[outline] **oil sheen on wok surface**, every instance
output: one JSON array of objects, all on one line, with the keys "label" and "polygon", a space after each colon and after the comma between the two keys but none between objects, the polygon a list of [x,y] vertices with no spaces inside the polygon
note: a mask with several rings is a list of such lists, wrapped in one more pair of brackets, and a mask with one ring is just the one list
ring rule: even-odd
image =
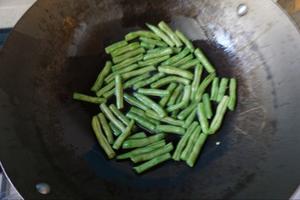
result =
[{"label": "oil sheen on wok surface", "polygon": [[[300,164],[296,154],[299,150],[299,124],[299,91],[295,90],[299,84],[299,71],[297,67],[300,43],[297,30],[271,1],[245,1],[251,9],[247,15],[240,19],[236,14],[237,1],[137,1],[133,4],[128,1],[52,1],[44,0],[37,3],[18,25],[12,34],[1,57],[1,98],[6,106],[1,115],[1,130],[5,130],[1,142],[1,158],[12,180],[27,199],[39,198],[33,189],[36,182],[44,181],[52,185],[52,193],[44,198],[72,197],[72,199],[93,198],[107,198],[116,199],[121,195],[125,198],[140,199],[141,197],[154,199],[177,198],[250,198],[288,198],[299,183],[299,173]],[[106,45],[118,40],[127,32],[141,27],[145,21],[154,23],[163,20],[183,31],[190,38],[194,40],[194,45],[200,47],[217,68],[221,76],[237,77],[239,84],[239,104],[235,113],[228,115],[219,134],[209,139],[195,168],[191,170],[183,164],[167,163],[158,170],[154,170],[140,177],[134,174],[127,163],[107,162],[96,145],[89,126],[90,117],[94,114],[94,107],[80,106],[70,98],[73,91],[88,89],[96,77],[99,67],[103,65],[106,59],[101,51]],[[13,141],[13,150],[11,144],[3,141]],[[218,141],[222,142],[220,146],[214,145]],[[17,60],[14,55],[19,55]],[[7,151],[10,147],[9,156]]]}]

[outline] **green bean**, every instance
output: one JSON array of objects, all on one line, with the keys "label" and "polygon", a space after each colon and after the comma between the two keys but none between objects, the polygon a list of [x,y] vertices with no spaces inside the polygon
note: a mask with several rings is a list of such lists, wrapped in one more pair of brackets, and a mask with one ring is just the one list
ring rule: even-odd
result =
[{"label": "green bean", "polygon": [[114,135],[117,136],[118,136],[122,133],[121,130],[120,130],[111,122],[109,122],[109,125],[111,129],[112,130]]},{"label": "green bean", "polygon": [[189,48],[190,52],[194,52],[194,47],[191,41],[188,39],[187,38],[183,33],[177,30],[176,29],[175,33],[182,42]]},{"label": "green bean", "polygon": [[113,145],[113,148],[117,150],[121,147],[127,137],[129,137],[129,136],[131,133],[135,121],[133,120],[131,120],[129,124],[123,133],[120,135],[118,137]]},{"label": "green bean", "polygon": [[190,167],[193,167],[196,161],[196,160],[198,157],[205,142],[207,138],[207,135],[202,133],[202,134],[199,135],[198,139],[197,139],[193,148],[190,155],[189,156],[186,162]]},{"label": "green bean", "polygon": [[[151,119],[148,115],[147,116],[145,111],[135,107],[133,107],[130,109],[130,113],[131,112],[137,115],[138,115],[144,119],[149,121],[151,123],[155,125],[161,124],[159,122],[159,120],[152,118]],[[154,130],[153,128],[152,131]]]},{"label": "green bean", "polygon": [[163,78],[151,84],[151,88],[159,88],[170,83],[174,82],[181,83],[185,85],[186,85],[190,84],[190,80],[176,76],[169,76],[165,78]]},{"label": "green bean", "polygon": [[159,37],[155,34],[150,31],[140,30],[139,31],[131,32],[126,35],[125,38],[127,41],[132,40],[139,37],[144,37],[151,38],[155,39],[160,40],[160,37]]},{"label": "green bean", "polygon": [[217,102],[220,102],[225,94],[228,86],[229,80],[228,78],[222,78],[220,82],[218,93],[217,98]]},{"label": "green bean", "polygon": [[139,174],[144,172],[144,171],[148,170],[153,167],[170,159],[171,159],[171,154],[169,153],[165,154],[164,154],[154,158],[138,166],[134,167],[134,169],[138,174],[139,172]]},{"label": "green bean", "polygon": [[235,109],[237,97],[237,80],[235,78],[231,78],[230,80],[229,89],[229,101],[228,106],[229,110],[233,111]]},{"label": "green bean", "polygon": [[182,49],[180,48],[173,47],[172,50],[173,48],[173,53],[177,54],[181,52]]},{"label": "green bean", "polygon": [[155,65],[160,63],[170,58],[170,55],[165,55],[167,56],[163,56],[158,58],[153,58],[145,61],[141,61],[137,63],[141,66],[144,66]]},{"label": "green bean", "polygon": [[143,95],[136,93],[132,94],[139,100],[143,102],[146,106],[152,109],[159,114],[160,117],[162,117],[166,116],[166,113],[160,105],[155,102],[151,99]]},{"label": "green bean", "polygon": [[116,72],[112,73],[109,75],[104,79],[106,83],[107,83],[113,80],[117,74],[120,74],[121,75],[127,72],[133,71],[134,70],[140,67],[138,64],[133,64],[120,70]]},{"label": "green bean", "polygon": [[201,126],[202,131],[206,134],[209,132],[209,126],[207,118],[205,114],[205,110],[204,105],[202,102],[198,104],[197,111],[198,118]]},{"label": "green bean", "polygon": [[152,83],[158,80],[164,76],[166,75],[162,73],[158,73],[154,75],[150,78],[146,80],[139,81],[138,83],[134,84],[133,89],[136,90],[139,88],[143,87]]},{"label": "green bean", "polygon": [[134,43],[131,43],[123,47],[117,49],[111,53],[111,56],[114,57],[121,55],[125,53],[139,48],[140,46],[141,45],[137,42],[132,42]]},{"label": "green bean", "polygon": [[194,120],[196,116],[197,110],[198,109],[194,109],[189,115],[186,119],[184,124],[183,127],[186,128],[190,126]]},{"label": "green bean", "polygon": [[196,92],[200,83],[201,78],[202,74],[203,68],[199,63],[198,65],[196,65],[194,72],[194,79],[192,83],[191,96],[191,100],[195,100]]},{"label": "green bean", "polygon": [[125,60],[141,54],[145,52],[145,49],[141,47],[141,48],[136,49],[123,54],[115,57],[112,57],[113,62],[116,64],[121,62]]},{"label": "green bean", "polygon": [[94,97],[90,96],[75,92],[74,94],[73,92],[73,99],[87,102],[91,103],[100,104],[106,102],[106,99],[97,97]]},{"label": "green bean", "polygon": [[177,117],[178,119],[182,120],[186,119],[189,114],[197,107],[197,103],[192,103],[179,113]]},{"label": "green bean", "polygon": [[156,26],[146,23],[146,26],[158,36],[166,43],[171,47],[175,47],[173,46],[175,45],[169,37],[158,28]]},{"label": "green bean", "polygon": [[180,156],[180,159],[183,160],[187,160],[193,148],[194,144],[195,144],[197,139],[201,132],[201,130],[200,126],[197,126],[189,138],[188,142],[185,147]]},{"label": "green bean", "polygon": [[168,143],[168,144],[160,148],[158,148],[150,152],[145,153],[137,155],[131,157],[131,160],[135,163],[141,162],[143,161],[147,161],[152,159],[160,155],[162,155],[166,153],[168,153],[172,151],[174,147],[173,147],[172,143]]},{"label": "green bean", "polygon": [[115,78],[115,86],[116,84],[115,91],[116,101],[117,107],[118,109],[122,109],[124,107],[123,92],[122,80],[120,75],[116,75]]},{"label": "green bean", "polygon": [[206,89],[213,80],[215,77],[216,76],[215,73],[211,73],[213,74],[210,74],[202,81],[197,90],[195,98],[195,101],[199,102],[201,100],[202,96]]},{"label": "green bean", "polygon": [[169,106],[174,105],[176,101],[181,93],[182,89],[183,91],[184,86],[180,84],[181,85],[178,85],[171,95],[169,100],[167,104],[167,106]]},{"label": "green bean", "polygon": [[189,54],[189,50],[190,49],[186,48],[178,54],[170,58],[162,63],[162,65],[171,65],[177,62],[183,58],[187,55]]},{"label": "green bean", "polygon": [[163,97],[170,94],[168,90],[153,89],[141,88],[137,90],[137,92],[144,95],[154,96]]},{"label": "green bean", "polygon": [[104,67],[99,74],[96,80],[91,89],[91,91],[97,92],[95,91],[97,91],[102,87],[104,78],[108,75],[111,70],[112,64],[110,61],[107,61]]},{"label": "green bean", "polygon": [[115,153],[113,149],[111,147],[107,140],[103,134],[101,129],[100,124],[97,117],[95,115],[92,119],[92,127],[96,137],[98,141],[98,142],[107,155],[109,159],[113,159],[111,158],[115,157]]},{"label": "green bean", "polygon": [[122,77],[124,80],[128,79],[132,77],[144,74],[148,72],[154,71],[157,69],[153,66],[149,66],[147,67],[146,67],[139,69],[123,74]]},{"label": "green bean", "polygon": [[139,38],[141,42],[147,43],[153,45],[161,47],[167,47],[168,45],[164,42],[160,40],[157,40],[144,37],[141,37]]},{"label": "green bean", "polygon": [[170,125],[158,125],[157,124],[156,129],[158,132],[169,133],[183,135],[185,133],[185,129],[181,127]]},{"label": "green bean", "polygon": [[158,120],[162,122],[176,126],[180,126],[180,127],[184,125],[184,122],[180,120],[177,120],[167,116],[163,118],[159,117],[154,111],[150,110],[146,110],[145,112],[146,116],[150,117],[154,119]]},{"label": "green bean", "polygon": [[118,42],[117,42],[110,45],[105,48],[105,52],[108,54],[114,51],[119,48],[126,46],[128,44],[127,41],[123,40]]},{"label": "green bean", "polygon": [[158,148],[165,146],[166,143],[165,140],[161,140],[157,142],[155,142],[144,147],[141,147],[128,152],[117,156],[116,158],[119,160],[126,159],[130,158],[137,155],[150,152]]},{"label": "green bean", "polygon": [[147,110],[147,108],[144,104],[134,97],[126,93],[125,92],[124,97],[126,102],[143,110]]},{"label": "green bean", "polygon": [[[164,49],[167,49],[163,47],[156,47],[158,48],[150,49],[145,53],[148,54],[156,53]],[[168,46],[168,48],[169,48],[169,47]]]},{"label": "green bean", "polygon": [[187,63],[193,59],[194,58],[193,54],[191,54],[187,55],[187,56],[172,64],[172,66],[177,67],[179,67]]},{"label": "green bean", "polygon": [[197,57],[208,73],[215,73],[215,69],[214,68],[203,53],[199,48],[197,48],[194,53],[196,57]]},{"label": "green bean", "polygon": [[215,77],[212,84],[211,91],[211,100],[216,101],[217,101],[217,99],[219,88],[219,78],[217,77]]},{"label": "green bean", "polygon": [[158,71],[162,73],[170,74],[175,75],[181,76],[181,77],[189,79],[193,79],[193,75],[194,76],[191,72],[177,68],[178,67],[167,66],[166,65],[158,67]]},{"label": "green bean", "polygon": [[160,106],[165,107],[169,100],[171,96],[171,95],[174,91],[177,85],[176,83],[173,83],[169,84],[169,85],[166,90],[169,91],[169,95],[164,96],[160,101],[159,104]]},{"label": "green bean", "polygon": [[162,49],[159,51],[152,53],[148,53],[144,56],[143,60],[147,60],[155,58],[157,58],[168,55],[172,54],[173,52],[172,48],[166,48]]},{"label": "green bean", "polygon": [[146,138],[138,139],[130,139],[125,141],[122,146],[123,149],[128,149],[132,148],[143,147],[145,146],[161,140],[164,138],[164,134],[155,134],[157,135],[150,136]]},{"label": "green bean", "polygon": [[121,111],[119,111],[117,107],[113,104],[112,103],[109,107],[113,114],[121,121],[126,125],[128,126],[130,121]]},{"label": "green bean", "polygon": [[151,49],[155,48],[155,45],[154,44],[144,43],[146,42],[142,42],[141,41],[140,46],[146,49]]},{"label": "green bean", "polygon": [[125,89],[129,88],[137,83],[141,81],[145,81],[145,79],[149,80],[147,79],[151,76],[149,72],[147,73],[145,73],[139,76],[133,78],[129,80],[124,83],[124,87]]},{"label": "green bean", "polygon": [[96,92],[96,94],[98,97],[103,95],[103,94],[107,92],[115,87],[115,81],[113,81],[107,84],[107,85],[103,87],[99,90]]},{"label": "green bean", "polygon": [[187,105],[189,101],[191,93],[191,87],[192,86],[188,85],[184,87],[184,91],[183,95],[182,100],[180,103],[173,105],[169,106],[167,109],[168,112],[170,112],[181,109]]},{"label": "green bean", "polygon": [[138,115],[143,116],[145,115],[145,111],[141,109],[135,107],[131,107],[129,111]]},{"label": "green bean", "polygon": [[145,138],[148,136],[143,132],[140,132],[136,133],[128,137],[128,139],[138,139]]},{"label": "green bean", "polygon": [[159,121],[162,119],[155,111],[149,109],[144,112],[146,116]]},{"label": "green bean", "polygon": [[143,54],[141,54],[134,57],[130,58],[129,58],[125,60],[120,63],[116,64],[117,65],[112,66],[112,71],[114,71],[114,72],[122,69],[139,61],[143,59]]},{"label": "green bean", "polygon": [[186,70],[192,68],[190,67],[194,67],[200,63],[198,59],[194,59],[178,67],[181,69],[182,69]]},{"label": "green bean", "polygon": [[103,113],[99,113],[97,116],[100,123],[106,136],[109,143],[112,144],[114,142],[114,138],[113,137],[112,132],[105,117]]},{"label": "green bean", "polygon": [[175,151],[173,155],[173,159],[177,161],[181,160],[180,159],[180,155],[182,154],[182,152],[186,146],[186,144],[187,144],[190,137],[194,131],[197,127],[198,123],[197,122],[193,122],[189,128],[188,128],[186,132],[180,140],[176,147]]},{"label": "green bean", "polygon": [[203,96],[202,100],[204,105],[205,114],[207,118],[207,119],[211,119],[213,115],[211,105],[210,99],[208,93],[205,93]]},{"label": "green bean", "polygon": [[105,115],[117,128],[123,132],[125,131],[125,128],[123,124],[117,119],[115,117],[107,106],[107,105],[103,103],[103,104],[100,105],[100,107],[102,111]]},{"label": "green bean", "polygon": [[215,134],[217,130],[221,127],[222,122],[226,112],[229,101],[229,97],[228,96],[224,96],[218,106],[217,105],[216,113],[211,123],[209,130],[209,134]]},{"label": "green bean", "polygon": [[165,22],[161,21],[160,23],[159,21],[158,27],[164,32],[165,32],[168,37],[172,40],[174,44],[178,47],[182,46],[182,43],[177,36],[173,31]]},{"label": "green bean", "polygon": [[134,120],[139,124],[145,128],[153,132],[155,131],[155,125],[149,122],[150,121],[145,118],[141,116],[131,112],[129,112],[125,115],[129,118]]}]

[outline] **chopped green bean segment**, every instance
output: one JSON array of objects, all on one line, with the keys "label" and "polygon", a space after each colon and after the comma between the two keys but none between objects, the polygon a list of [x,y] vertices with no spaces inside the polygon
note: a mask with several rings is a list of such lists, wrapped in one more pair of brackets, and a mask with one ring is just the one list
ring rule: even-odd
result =
[{"label": "chopped green bean segment", "polygon": [[177,47],[183,46],[182,45],[182,43],[177,36],[169,26],[163,21],[161,21],[158,25],[158,26],[161,30],[167,34],[167,35]]},{"label": "chopped green bean segment", "polygon": [[210,99],[208,93],[205,93],[203,96],[202,100],[204,105],[205,114],[207,118],[207,119],[211,119],[213,116],[211,105]]},{"label": "chopped green bean segment", "polygon": [[132,96],[126,93],[124,95],[125,101],[133,106],[135,106],[143,110],[147,110],[147,106],[143,105],[145,104],[139,101],[139,100]]},{"label": "chopped green bean segment", "polygon": [[134,167],[134,169],[138,174],[139,172],[139,174],[144,172],[144,171],[148,170],[153,167],[170,159],[171,159],[171,154],[169,153],[165,154],[164,154],[154,158],[138,166]]},{"label": "chopped green bean segment", "polygon": [[197,103],[193,103],[191,104],[184,109],[178,114],[177,118],[181,120],[182,120],[186,119],[189,114],[197,107]]},{"label": "chopped green bean segment", "polygon": [[136,133],[128,137],[128,139],[138,139],[145,138],[148,136],[143,132],[138,132],[140,133]]},{"label": "chopped green bean segment", "polygon": [[173,159],[177,161],[181,160],[180,159],[180,155],[181,157],[182,152],[186,146],[186,144],[187,144],[190,137],[196,128],[198,124],[197,122],[193,122],[190,127],[189,127],[184,135],[180,140],[176,147],[175,151],[173,155]]},{"label": "chopped green bean segment", "polygon": [[186,119],[184,124],[183,127],[186,128],[190,126],[194,120],[196,116],[197,110],[198,109],[194,109],[189,115]]},{"label": "chopped green bean segment", "polygon": [[102,98],[89,96],[84,94],[78,93],[74,92],[76,93],[73,93],[73,99],[87,102],[97,104],[105,103],[106,101],[106,99]]},{"label": "chopped green bean segment", "polygon": [[209,126],[205,111],[204,105],[202,102],[198,104],[197,111],[198,118],[201,126],[202,131],[206,134],[209,132]]},{"label": "chopped green bean segment", "polygon": [[127,41],[123,40],[118,42],[117,42],[110,45],[105,48],[105,52],[108,54],[114,51],[119,48],[126,46],[128,44]]},{"label": "chopped green bean segment", "polygon": [[107,105],[103,103],[103,104],[100,105],[100,108],[105,115],[117,128],[123,132],[125,131],[125,128],[123,124],[115,117],[107,106]]},{"label": "chopped green bean segment", "polygon": [[109,122],[109,125],[112,131],[115,136],[118,136],[122,133],[121,130],[120,130],[111,122]]},{"label": "chopped green bean segment", "polygon": [[175,45],[169,37],[158,28],[156,26],[146,23],[146,26],[151,30],[158,36],[166,43],[171,47],[174,47]]},{"label": "chopped green bean segment", "polygon": [[101,129],[100,124],[97,117],[95,115],[92,119],[92,127],[96,137],[98,141],[98,142],[107,155],[109,159],[112,159],[116,155],[114,151],[111,147],[109,143],[103,134]]},{"label": "chopped green bean segment", "polygon": [[181,77],[189,79],[193,79],[194,76],[193,73],[189,72],[190,71],[180,69],[176,67],[168,66],[165,65],[163,66],[158,67],[158,70],[159,72],[168,74],[181,76]]},{"label": "chopped green bean segment", "polygon": [[169,76],[165,78],[163,78],[151,84],[151,88],[159,88],[173,82],[181,83],[185,85],[186,85],[190,84],[190,80],[176,76]]},{"label": "chopped green bean segment", "polygon": [[141,68],[124,74],[123,73],[122,77],[125,81],[126,80],[132,77],[144,74],[148,72],[154,71],[157,69],[153,66],[149,66],[147,67]]},{"label": "chopped green bean segment", "polygon": [[155,45],[154,44],[144,43],[146,42],[142,42],[141,41],[140,46],[146,49],[151,49],[155,48]]},{"label": "chopped green bean segment", "polygon": [[102,127],[105,134],[107,138],[107,141],[111,144],[113,144],[114,140],[110,126],[109,126],[107,121],[103,113],[99,113],[97,116],[99,120],[100,124]]},{"label": "chopped green bean segment", "polygon": [[171,65],[177,62],[183,58],[187,55],[189,54],[189,50],[190,49],[186,48],[184,50],[179,53],[180,54],[175,55],[164,62],[161,64],[166,65]]},{"label": "chopped green bean segment", "polygon": [[116,89],[115,90],[116,101],[117,107],[118,109],[122,109],[124,106],[123,95],[123,91],[122,80],[120,75],[116,75],[115,80]]},{"label": "chopped green bean segment", "polygon": [[180,69],[188,70],[189,69],[192,67],[194,67],[200,63],[201,62],[197,59],[192,59],[194,60],[191,60],[188,62],[184,64],[179,66]]},{"label": "chopped green bean segment", "polygon": [[111,53],[111,56],[114,57],[121,55],[129,51],[131,51],[139,48],[140,46],[141,45],[137,42],[132,42],[134,43],[131,43],[123,47],[117,49]]},{"label": "chopped green bean segment", "polygon": [[185,129],[181,127],[170,125],[158,125],[157,124],[156,129],[158,132],[169,133],[183,135],[185,133]]},{"label": "chopped green bean segment", "polygon": [[227,78],[222,78],[220,82],[218,93],[217,98],[217,102],[220,102],[224,96],[226,92],[228,87],[229,79]]},{"label": "chopped green bean segment", "polygon": [[141,42],[147,43],[155,46],[162,47],[167,47],[168,45],[164,42],[160,40],[157,40],[149,38],[143,37],[141,37],[139,38]]},{"label": "chopped green bean segment", "polygon": [[158,156],[166,153],[170,153],[173,149],[174,148],[172,144],[173,143],[168,143],[168,144],[162,147],[156,149],[150,152],[145,153],[137,155],[131,157],[131,160],[135,163],[146,161],[150,160]]},{"label": "chopped green bean segment", "polygon": [[189,138],[188,143],[187,142],[186,146],[182,152],[181,156],[180,154],[180,159],[186,161],[191,153],[192,150],[197,139],[201,132],[201,127],[199,126],[197,126]]},{"label": "chopped green bean segment", "polygon": [[146,73],[145,73],[141,75],[135,77],[129,80],[124,83],[124,88],[126,89],[132,86],[141,81],[145,81],[145,79],[149,80],[147,79],[151,76],[149,72],[148,72]]},{"label": "chopped green bean segment", "polygon": [[127,41],[132,40],[139,37],[143,37],[152,38],[157,40],[161,40],[159,39],[161,38],[152,32],[151,31],[139,30],[140,31],[131,32],[126,35],[125,38]]},{"label": "chopped green bean segment", "polygon": [[175,33],[182,42],[189,48],[190,52],[194,52],[194,47],[191,41],[181,32],[177,30],[176,29]]},{"label": "chopped green bean segment", "polygon": [[140,125],[150,131],[154,132],[155,130],[155,125],[148,120],[142,116],[135,113],[129,112],[125,115],[129,118],[134,120]]},{"label": "chopped green bean segment", "polygon": [[143,61],[138,62],[139,65],[142,66],[156,65],[170,58],[170,55],[165,55],[165,56],[154,58]]},{"label": "chopped green bean segment", "polygon": [[175,89],[177,85],[176,83],[173,83],[169,84],[169,85],[166,90],[169,91],[169,94],[165,96],[159,101],[159,105],[163,107],[165,107],[169,100],[171,96],[172,93],[173,95],[173,92]]},{"label": "chopped green bean segment", "polygon": [[211,89],[211,95],[210,99],[213,101],[217,101],[218,94],[219,88],[219,78],[217,77],[215,77],[212,84]]},{"label": "chopped green bean segment", "polygon": [[145,52],[145,49],[141,47],[141,48],[136,49],[123,54],[112,58],[113,62],[116,64],[121,62],[125,60],[141,54]]},{"label": "chopped green bean segment", "polygon": [[192,149],[191,153],[188,158],[186,162],[190,167],[193,167],[198,157],[205,142],[207,138],[207,134],[202,133],[202,134],[199,135],[197,140],[196,141],[194,147]]},{"label": "chopped green bean segment", "polygon": [[155,134],[157,135],[150,136],[146,138],[138,139],[129,139],[124,142],[122,146],[123,149],[128,149],[132,148],[143,147],[145,146],[161,140],[164,138],[164,134]]},{"label": "chopped green bean segment", "polygon": [[214,68],[203,53],[199,48],[197,48],[194,53],[196,57],[197,57],[208,73],[215,73],[215,69]]},{"label": "chopped green bean segment", "polygon": [[216,76],[215,73],[211,73],[213,74],[210,74],[202,81],[197,90],[195,98],[195,102],[196,100],[197,102],[201,100],[202,96],[206,89],[213,80],[215,77]]},{"label": "chopped green bean segment", "polygon": [[159,124],[159,121],[155,119],[151,118],[150,118],[146,115],[145,111],[142,110],[138,108],[134,107],[133,106],[130,110],[130,112],[134,113],[140,116],[146,120],[147,120],[151,123],[157,125]]},{"label": "chopped green bean segment", "polygon": [[121,147],[126,138],[129,137],[129,136],[131,133],[135,121],[133,120],[131,120],[129,124],[125,130],[121,135],[119,135],[117,139],[113,145],[113,148],[117,150]]},{"label": "chopped green bean segment", "polygon": [[114,72],[122,69],[135,63],[143,59],[143,54],[140,54],[134,57],[130,58],[129,58],[125,60],[120,63],[116,64],[117,65],[112,66],[112,71],[114,71]]},{"label": "chopped green bean segment", "polygon": [[96,80],[91,89],[91,91],[97,92],[95,91],[97,91],[102,87],[104,78],[108,75],[111,70],[112,65],[111,61],[107,61],[104,67],[99,74]]},{"label": "chopped green bean segment", "polygon": [[148,53],[144,56],[143,60],[148,60],[150,59],[157,58],[168,55],[172,54],[173,52],[172,48],[166,48],[162,49],[156,52],[152,53]]},{"label": "chopped green bean segment", "polygon": [[171,93],[167,90],[155,89],[140,88],[137,92],[144,95],[154,96],[163,97],[170,94]]},{"label": "chopped green bean segment", "polygon": [[229,97],[228,96],[224,96],[221,101],[217,107],[216,113],[211,123],[209,130],[209,134],[215,134],[218,129],[220,128],[224,117],[227,110],[228,105],[229,101]]},{"label": "chopped green bean segment", "polygon": [[178,85],[171,95],[169,100],[167,104],[167,106],[171,106],[175,104],[176,101],[184,88],[184,86],[180,84],[181,85]]},{"label": "chopped green bean segment", "polygon": [[96,94],[98,97],[103,95],[105,93],[109,91],[115,87],[115,81],[112,81],[105,86],[101,88],[101,89],[96,92]]},{"label": "chopped green bean segment", "polygon": [[201,78],[202,74],[203,68],[199,63],[198,65],[196,65],[194,72],[194,79],[192,83],[191,96],[191,100],[195,100],[196,92],[200,83]]},{"label": "chopped green bean segment", "polygon": [[126,125],[128,126],[130,121],[115,105],[116,104],[111,104],[109,107],[113,114]]},{"label": "chopped green bean segment", "polygon": [[114,81],[115,76],[118,74],[122,75],[123,74],[127,72],[130,72],[140,67],[138,64],[133,64],[131,65],[126,67],[116,72],[112,73],[105,78],[104,81],[107,83],[112,81],[113,79]]},{"label": "chopped green bean segment", "polygon": [[230,80],[229,89],[229,101],[228,106],[229,110],[233,111],[235,109],[237,98],[237,80],[235,78],[231,78]]},{"label": "chopped green bean segment", "polygon": [[143,147],[140,147],[138,148],[123,154],[117,156],[116,158],[119,160],[131,158],[131,157],[145,153],[147,153],[159,148],[160,148],[166,145],[166,144],[165,140],[161,140],[157,142],[155,142],[153,143]]},{"label": "chopped green bean segment", "polygon": [[182,48],[173,47],[172,50],[173,48],[173,53],[176,53],[177,54],[181,52]]},{"label": "chopped green bean segment", "polygon": [[150,78],[146,80],[143,80],[135,84],[134,83],[133,89],[136,90],[139,88],[146,86],[156,81],[165,76],[165,74],[163,73],[158,73],[154,75]]},{"label": "chopped green bean segment", "polygon": [[187,56],[172,64],[172,66],[177,67],[179,67],[187,63],[193,59],[194,58],[193,54],[191,54],[187,55]]},{"label": "chopped green bean segment", "polygon": [[169,106],[167,109],[168,112],[170,112],[181,109],[184,107],[186,107],[186,104],[187,106],[190,98],[191,92],[191,87],[192,86],[188,85],[184,87],[184,91],[183,95],[182,100],[180,103],[173,105]]},{"label": "chopped green bean segment", "polygon": [[160,117],[162,117],[166,116],[166,113],[160,105],[155,102],[151,99],[141,94],[136,93],[132,94],[139,100],[142,102],[148,107],[152,109],[156,112],[157,112]]}]

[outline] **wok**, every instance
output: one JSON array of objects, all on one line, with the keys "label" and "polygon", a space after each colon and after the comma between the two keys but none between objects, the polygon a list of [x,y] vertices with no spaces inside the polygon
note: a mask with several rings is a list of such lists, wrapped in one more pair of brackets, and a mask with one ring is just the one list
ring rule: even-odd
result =
[{"label": "wok", "polygon": [[[299,79],[300,41],[299,33],[294,25],[278,6],[269,0],[167,0],[163,1],[155,0],[39,0],[24,16],[12,32],[0,56],[0,158],[8,175],[25,199],[196,199],[286,199],[293,193],[300,181],[300,133],[299,113],[300,101]],[[142,175],[136,175],[131,169],[131,164],[126,162],[108,161],[97,144],[90,127],[90,117],[98,111],[97,107],[75,102],[70,98],[73,91],[87,92],[107,58],[103,51],[105,46],[120,39],[127,32],[144,27],[145,22],[155,23],[164,20],[185,33],[207,54],[221,76],[237,76],[239,83],[237,112],[229,113],[220,132],[214,136],[210,137],[195,168],[189,168],[185,164],[170,161],[156,169]],[[36,191],[35,185],[41,182],[49,183],[52,192],[43,196]],[[237,6],[244,2],[249,8],[247,15],[242,16],[237,15]],[[222,142],[220,146],[214,145],[218,141]]]}]

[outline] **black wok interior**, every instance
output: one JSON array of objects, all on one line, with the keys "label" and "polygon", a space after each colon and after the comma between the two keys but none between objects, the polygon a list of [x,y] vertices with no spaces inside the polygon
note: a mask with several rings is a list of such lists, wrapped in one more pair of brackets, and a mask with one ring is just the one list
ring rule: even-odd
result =
[{"label": "black wok interior", "polygon": [[[300,148],[295,145],[299,138],[296,111],[299,111],[299,92],[291,89],[299,83],[300,70],[296,68],[298,59],[294,56],[300,49],[299,33],[285,15],[270,1],[243,1],[249,4],[251,12],[242,19],[234,13],[239,2],[232,0],[216,1],[169,0],[165,1],[87,0],[41,0],[36,3],[17,25],[0,56],[0,100],[1,104],[0,125],[1,134],[0,143],[0,159],[12,181],[26,199],[41,199],[33,186],[39,182],[50,183],[51,193],[42,198],[49,199],[136,199],[189,199],[272,198],[287,198],[300,182],[299,177],[300,161],[295,157]],[[132,171],[130,162],[108,161],[97,144],[90,127],[91,117],[98,112],[97,106],[76,102],[71,99],[72,93],[78,91],[89,93],[89,89],[107,58],[103,50],[105,46],[120,39],[129,31],[144,28],[146,22],[157,23],[161,20],[168,22],[172,27],[180,29],[192,39],[195,46],[202,48],[214,65],[221,76],[236,77],[239,83],[238,94],[239,101],[236,112],[228,113],[223,127],[217,135],[210,137],[196,166],[191,169],[183,163],[170,161],[143,175],[137,175]],[[267,39],[263,42],[264,38],[276,37],[272,32],[278,29],[284,34],[289,30],[287,41],[279,48],[277,42]],[[283,73],[279,69],[287,58],[290,62]],[[281,58],[268,56],[275,51],[281,52]],[[293,53],[287,52],[290,47],[289,40],[293,41]],[[275,21],[282,23],[282,27],[277,28]],[[218,141],[222,142],[220,146],[214,145]],[[267,14],[263,9],[270,9]],[[287,162],[293,158],[292,164]]]}]

